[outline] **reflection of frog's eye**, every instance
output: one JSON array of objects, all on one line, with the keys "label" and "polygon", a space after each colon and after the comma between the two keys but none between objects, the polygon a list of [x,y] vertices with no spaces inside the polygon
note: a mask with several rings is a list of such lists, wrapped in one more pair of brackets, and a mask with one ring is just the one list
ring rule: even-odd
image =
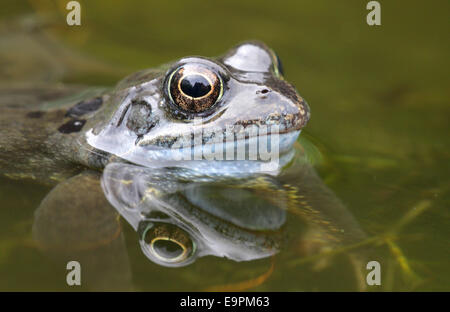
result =
[{"label": "reflection of frog's eye", "polygon": [[144,240],[148,247],[151,254],[161,262],[174,264],[182,262],[189,258],[193,253],[193,243],[187,233],[176,226],[164,223],[158,223],[149,228],[144,234]]},{"label": "reflection of frog's eye", "polygon": [[221,97],[223,88],[221,78],[214,72],[198,64],[186,64],[173,72],[168,81],[168,93],[171,100],[177,107],[184,111],[192,113],[201,113],[211,108]]}]

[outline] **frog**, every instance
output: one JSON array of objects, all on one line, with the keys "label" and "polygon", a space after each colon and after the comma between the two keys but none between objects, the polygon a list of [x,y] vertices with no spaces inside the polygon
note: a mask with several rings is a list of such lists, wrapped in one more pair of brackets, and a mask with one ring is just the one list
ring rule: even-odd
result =
[{"label": "frog", "polygon": [[[238,140],[238,145],[247,144],[258,135],[250,134],[251,130],[278,126],[277,132],[280,136],[280,154],[290,150],[301,129],[309,120],[309,107],[292,85],[282,78],[279,60],[274,52],[260,42],[242,44],[216,60],[200,57],[186,57],[159,69],[144,70],[131,75],[118,83],[114,90],[92,94],[93,91],[75,95],[75,89],[49,90],[35,96],[44,98],[53,96],[57,97],[72,94],[72,98],[47,101],[33,110],[17,109],[17,100],[27,103],[28,99],[19,99],[24,94],[29,94],[33,90],[5,90],[3,104],[1,125],[2,133],[2,159],[7,159],[7,154],[24,156],[2,170],[6,174],[10,176],[17,174],[37,180],[59,180],[73,174],[72,169],[78,166],[99,169],[104,168],[108,163],[123,160],[147,167],[170,166],[173,161],[179,167],[182,162],[175,158],[173,146],[183,144],[190,148],[191,136],[203,135],[201,148],[209,145],[207,141],[224,133],[236,136],[245,136],[245,140]],[[229,162],[188,161],[186,167],[197,165],[204,170],[214,170],[218,166],[217,171],[222,172]],[[13,120],[16,124],[13,130],[10,124]],[[26,140],[37,143],[32,147]],[[243,165],[252,165],[248,161]],[[48,160],[49,165],[43,165]]]},{"label": "frog", "polygon": [[[239,44],[217,58],[196,56],[184,57],[172,63],[134,73],[119,81],[114,88],[87,88],[60,84],[7,86],[0,89],[0,172],[10,179],[24,179],[55,186],[37,209],[33,229],[34,237],[45,250],[69,255],[75,245],[92,260],[92,250],[98,251],[98,245],[111,247],[117,255],[126,253],[120,225],[113,216],[117,213],[127,221],[138,234],[143,253],[156,264],[172,267],[186,266],[204,255],[213,255],[239,261],[248,261],[271,256],[279,251],[282,239],[279,234],[286,221],[286,212],[294,206],[303,205],[301,216],[312,224],[309,236],[320,243],[315,249],[361,239],[365,236],[354,219],[323,183],[308,163],[302,160],[301,151],[295,143],[310,117],[309,106],[292,84],[285,80],[281,60],[271,48],[259,41],[247,41]],[[229,134],[234,138],[230,149],[235,152],[243,147],[260,146],[268,138],[277,137],[277,153],[275,159],[244,152],[242,160],[226,159],[227,148],[219,149]],[[120,284],[129,284],[130,276],[126,257],[119,257],[117,265],[124,268]],[[95,211],[99,207],[115,207],[100,213],[85,212],[87,206]],[[315,204],[299,204],[298,198],[309,197]],[[93,280],[108,280],[110,273],[106,271],[100,279],[96,276]],[[100,261],[94,262],[92,271],[98,271]],[[291,186],[286,181],[296,181],[297,186]],[[71,209],[60,209],[67,204]]]}]

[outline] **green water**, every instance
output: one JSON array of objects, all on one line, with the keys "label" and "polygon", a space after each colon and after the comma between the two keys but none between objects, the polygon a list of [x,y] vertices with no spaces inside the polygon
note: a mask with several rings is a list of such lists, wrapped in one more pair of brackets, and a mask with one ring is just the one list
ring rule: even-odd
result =
[{"label": "green water", "polygon": [[[25,16],[36,18],[51,16],[48,34],[67,50],[55,52],[56,68],[55,80],[86,85],[112,85],[126,74],[142,68],[153,67],[186,55],[218,55],[237,43],[247,39],[260,39],[275,49],[282,59],[287,79],[294,84],[311,106],[311,121],[302,135],[317,147],[323,157],[315,157],[317,169],[324,181],[344,203],[370,237],[380,237],[367,245],[382,268],[382,286],[368,286],[368,291],[389,290],[450,290],[449,209],[450,205],[449,124],[450,109],[449,40],[448,1],[382,1],[382,26],[369,27],[366,23],[366,1],[275,1],[228,1],[224,2],[202,1],[82,1],[82,26],[69,27],[65,23],[65,1],[11,1],[1,6],[0,17],[2,25],[8,25]],[[65,283],[65,266],[58,266],[35,248],[30,240],[33,212],[50,188],[26,182],[1,179],[0,187],[0,290],[72,290]],[[267,271],[271,263],[269,259],[241,263],[210,257],[202,258],[186,268],[168,269],[149,262],[142,254],[131,228],[124,226],[135,289],[148,290],[200,290],[216,285],[236,285],[243,281],[253,279]],[[247,290],[307,290],[312,270],[311,263],[298,261],[295,246],[275,256],[273,273],[262,283]],[[322,274],[316,290],[352,290],[349,282]],[[25,66],[16,68],[15,79],[27,81],[34,79]],[[396,231],[390,236],[381,236],[394,227]],[[59,70],[59,61],[64,63],[63,70]],[[338,270],[340,263],[330,264]],[[296,216],[290,216],[291,225]],[[3,67],[8,61],[0,60]]]}]

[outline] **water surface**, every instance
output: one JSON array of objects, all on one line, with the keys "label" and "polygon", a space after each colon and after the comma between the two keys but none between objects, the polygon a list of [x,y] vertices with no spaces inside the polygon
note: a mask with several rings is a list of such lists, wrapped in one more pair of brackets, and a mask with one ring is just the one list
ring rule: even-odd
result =
[{"label": "water surface", "polygon": [[[25,17],[32,21],[49,18],[47,32],[63,49],[47,46],[53,58],[43,57],[53,68],[48,77],[33,76],[29,64],[8,68],[8,60],[0,59],[4,71],[12,70],[11,76],[20,81],[43,79],[88,85],[112,85],[127,73],[161,64],[186,55],[218,55],[242,40],[259,39],[275,49],[282,59],[287,79],[295,85],[311,107],[311,120],[299,141],[315,145],[311,157],[321,177],[350,210],[370,238],[379,237],[366,245],[382,267],[382,285],[367,290],[450,290],[449,214],[450,196],[449,135],[450,98],[449,87],[448,1],[395,3],[382,2],[382,26],[370,28],[365,22],[365,1],[338,2],[262,1],[234,1],[220,2],[180,1],[136,2],[82,1],[82,27],[68,27],[65,23],[65,1],[16,1],[2,4],[1,25],[14,25]],[[168,269],[149,262],[142,254],[132,228],[123,226],[136,289],[152,291],[217,289],[291,291],[309,289],[314,278],[315,290],[353,290],[350,280],[334,278],[341,264],[334,263],[329,274],[313,275],[312,262],[300,261],[293,238],[287,248],[272,259],[238,263],[208,256],[185,268]],[[31,237],[33,213],[50,188],[30,182],[0,179],[0,290],[71,290],[65,283],[65,267],[56,265],[34,247]],[[289,228],[296,229],[296,215],[289,215]],[[14,45],[2,44],[1,50],[17,49]],[[2,39],[10,36],[11,32],[1,32]],[[26,52],[18,49],[17,58]]]}]

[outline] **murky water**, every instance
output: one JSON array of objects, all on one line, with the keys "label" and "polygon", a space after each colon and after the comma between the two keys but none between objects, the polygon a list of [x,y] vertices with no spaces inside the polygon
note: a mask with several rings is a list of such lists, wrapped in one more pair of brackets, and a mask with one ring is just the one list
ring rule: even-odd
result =
[{"label": "murky water", "polygon": [[[358,289],[353,266],[338,257],[349,252],[364,252],[381,264],[381,286],[367,286],[367,290],[450,290],[449,208],[450,200],[449,131],[450,102],[448,64],[448,1],[394,3],[382,2],[382,26],[370,28],[365,22],[365,1],[302,3],[298,1],[269,3],[258,1],[197,2],[186,1],[131,2],[82,1],[82,26],[69,28],[65,23],[65,1],[29,1],[9,2],[2,5],[1,16],[2,29],[0,49],[19,59],[21,66],[7,66],[14,60],[1,59],[3,77],[19,81],[60,81],[85,85],[112,85],[126,74],[139,69],[152,67],[186,55],[218,55],[242,40],[259,39],[275,49],[282,59],[287,78],[310,104],[312,117],[300,140],[305,146],[321,178],[335,193],[367,234],[368,241],[336,251],[338,255],[328,261],[303,257],[297,240],[302,222],[291,209],[288,216],[286,247],[273,258],[241,263],[213,257],[205,257],[184,268],[165,268],[150,262],[141,252],[133,229],[123,222],[123,228],[135,290],[202,290],[206,289],[255,290],[341,290]],[[66,284],[66,263],[56,262],[36,248],[31,235],[34,211],[51,188],[25,181],[15,181],[4,178],[0,182],[0,290],[74,290]],[[39,48],[30,29],[46,16],[45,33],[51,37],[37,40],[44,47]],[[23,32],[32,39],[12,42],[8,38]],[[30,52],[42,55],[36,63],[26,61]],[[52,69],[42,74],[43,65]]]}]

